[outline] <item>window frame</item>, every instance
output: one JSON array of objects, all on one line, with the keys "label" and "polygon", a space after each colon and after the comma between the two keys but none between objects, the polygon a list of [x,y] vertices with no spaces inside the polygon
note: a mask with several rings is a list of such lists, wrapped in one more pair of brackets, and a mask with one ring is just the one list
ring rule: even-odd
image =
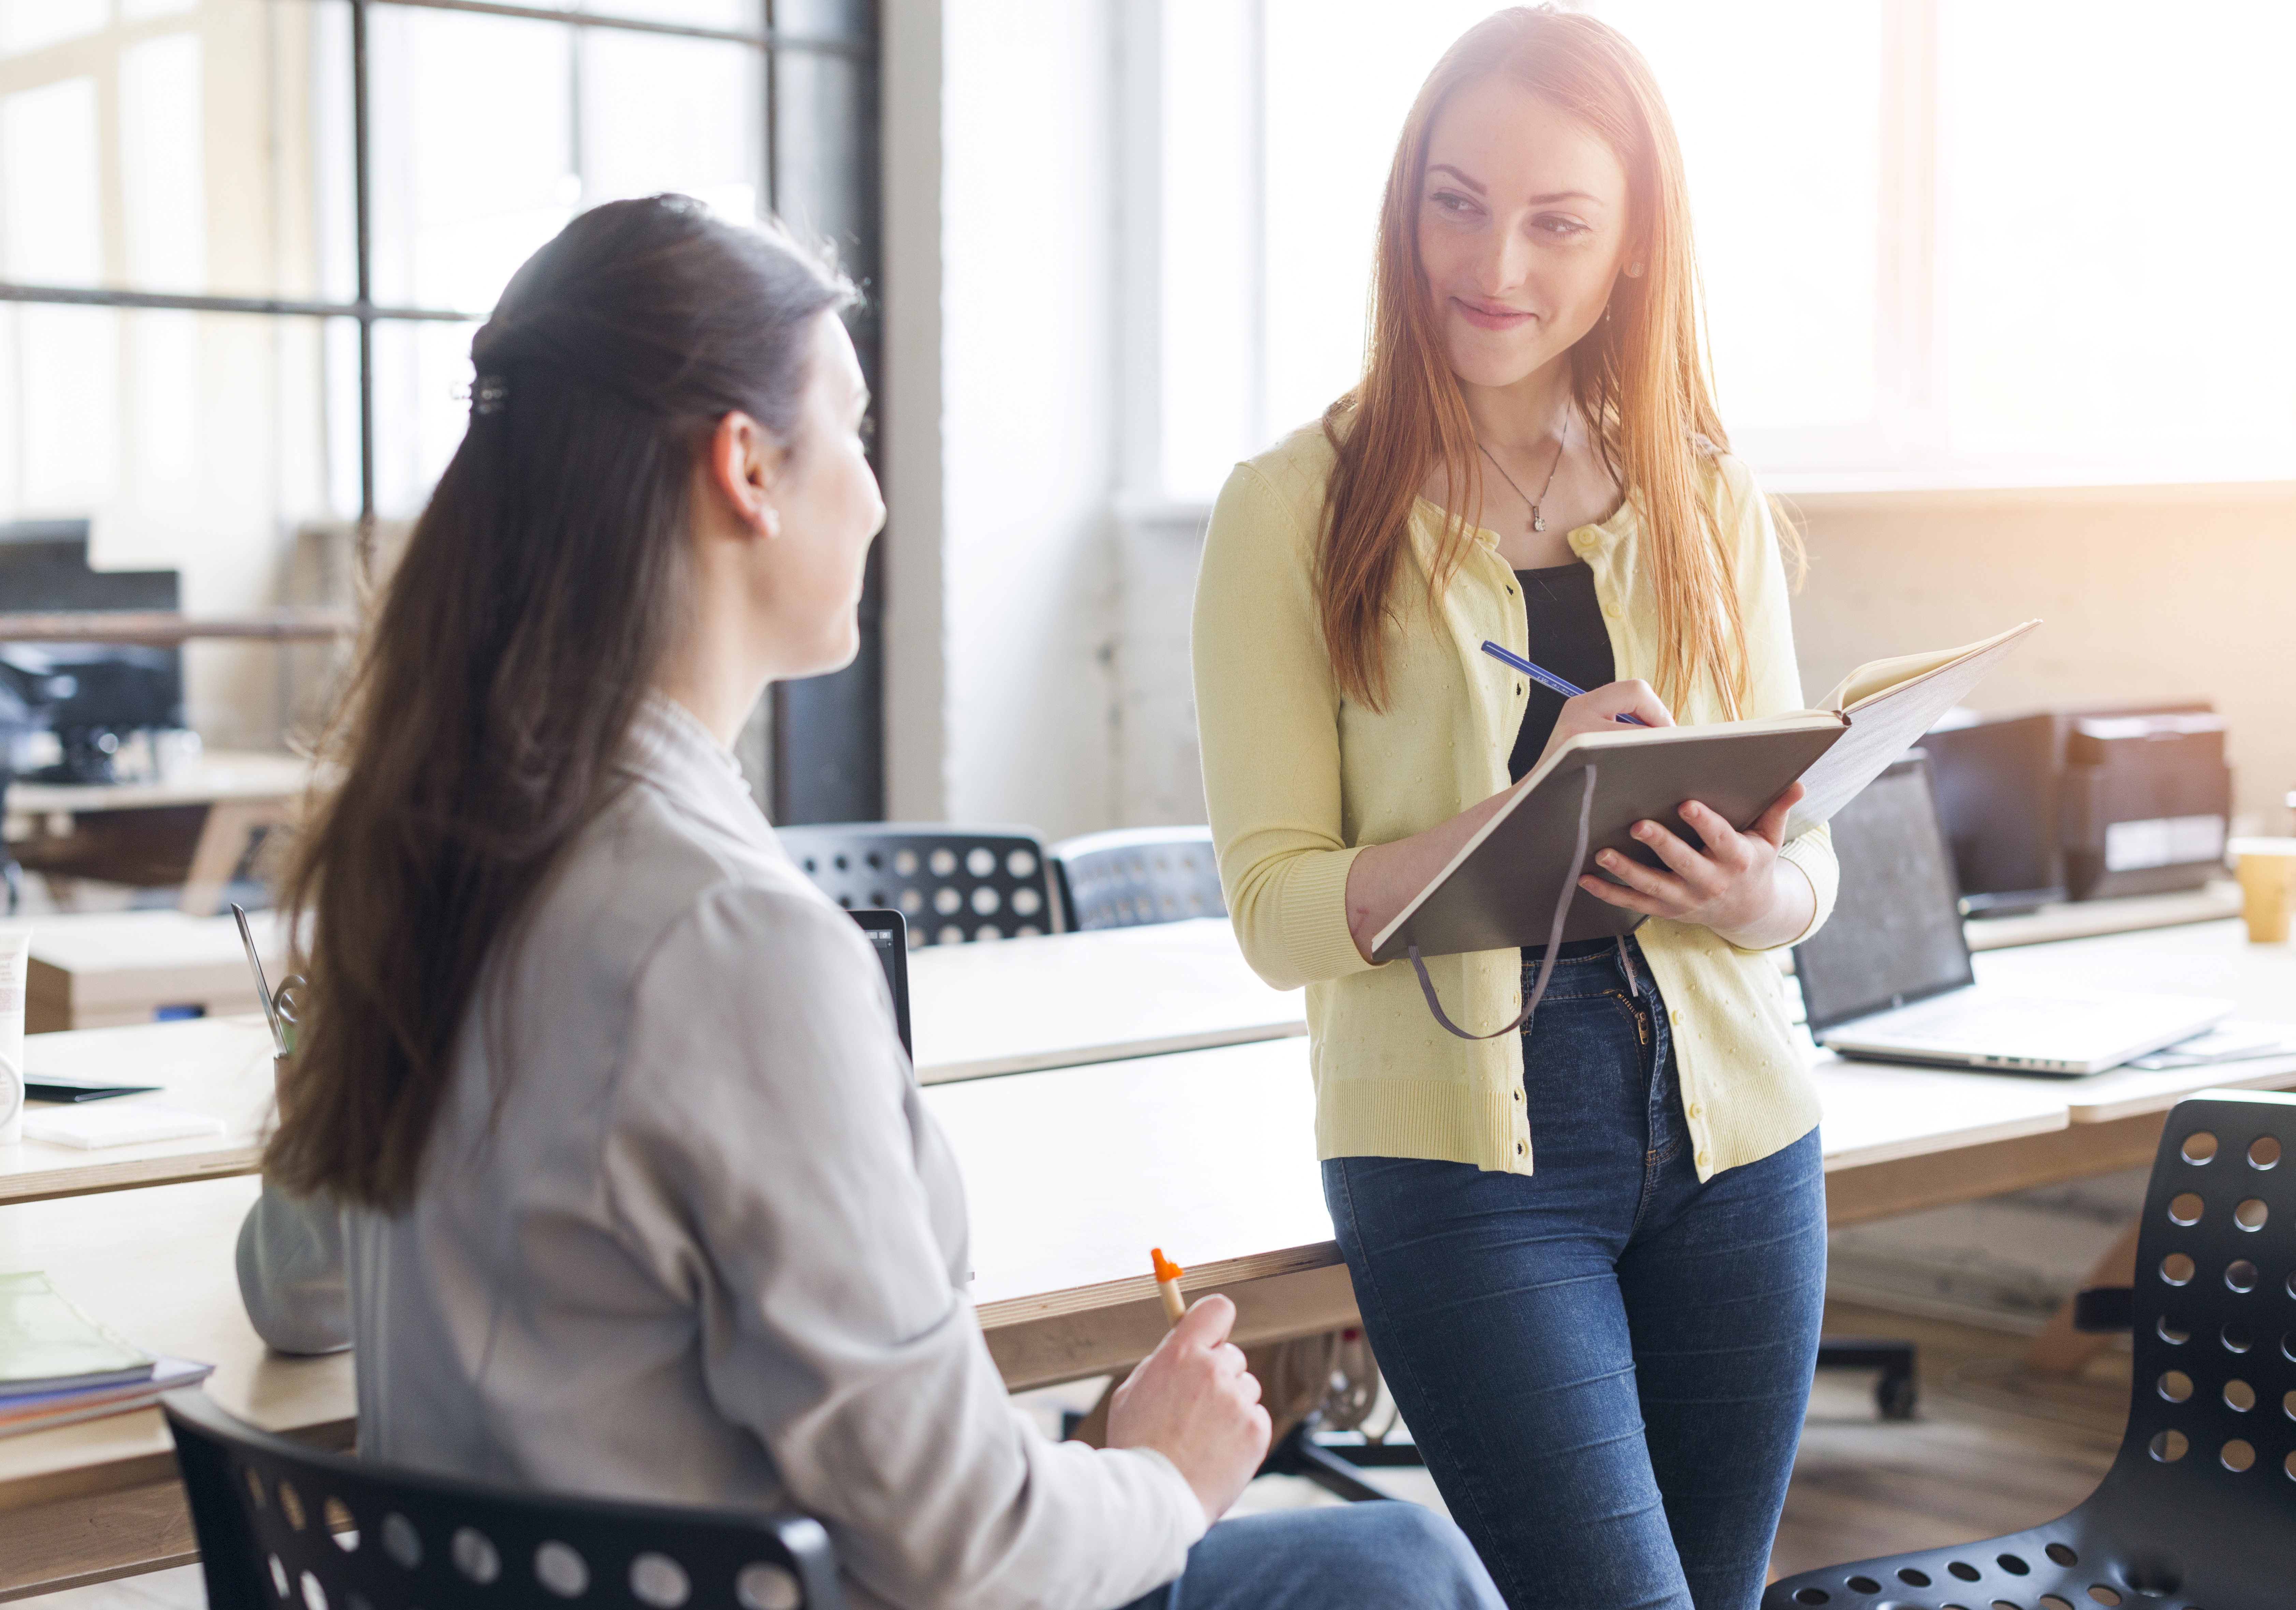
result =
[{"label": "window frame", "polygon": [[[777,0],[759,0],[762,28],[732,29],[614,14],[608,0],[596,11],[491,0],[307,0],[348,6],[354,295],[349,299],[227,296],[29,283],[0,278],[0,303],[246,315],[266,318],[352,322],[356,324],[360,506],[357,525],[359,568],[372,571],[377,525],[375,333],[383,324],[483,322],[485,311],[377,303],[373,295],[374,259],[369,22],[375,7],[465,12],[609,32],[673,37],[746,45],[763,54],[762,177],[766,210],[782,211],[780,63],[789,55],[842,57],[873,70],[879,60],[877,7],[863,5],[859,34],[811,33],[776,25]],[[882,815],[884,770],[880,563],[873,559],[862,607],[863,647],[857,663],[840,674],[775,687],[768,730],[745,734],[742,749],[758,748],[753,769],[767,774],[775,820],[873,819]],[[865,188],[852,209],[859,226],[855,276],[871,294],[851,320],[865,376],[876,390],[878,289],[874,283],[882,224],[875,148],[876,84],[873,72],[865,79],[855,128],[845,130],[853,172]]]},{"label": "window frame", "polygon": [[[1948,228],[1940,186],[1944,110],[1941,0],[1882,0],[1875,97],[1880,125],[1873,413],[1842,424],[1734,428],[1733,443],[1776,491],[1819,495],[1966,489],[2282,483],[2296,478],[2296,448],[2224,462],[2175,456],[2145,464],[2057,454],[1956,448],[1947,408],[1947,344],[1941,284]],[[1168,319],[1163,247],[1167,231],[1181,222],[1166,217],[1162,165],[1170,148],[1162,58],[1165,0],[1123,0],[1126,44],[1119,85],[1124,173],[1120,264],[1125,305],[1138,310],[1128,323],[1120,385],[1126,431],[1118,507],[1128,512],[1199,508],[1209,500],[1180,489],[1164,460],[1168,422],[1188,399],[1168,394],[1156,335]],[[1237,379],[1263,401],[1251,452],[1302,421],[1267,417],[1269,335],[1265,242],[1249,242],[1245,253],[1257,278],[1237,292],[1250,308],[1257,334]],[[1237,115],[1258,145],[1259,191],[1267,189],[1267,47],[1262,0],[1234,0],[1251,33],[1253,103]]]}]

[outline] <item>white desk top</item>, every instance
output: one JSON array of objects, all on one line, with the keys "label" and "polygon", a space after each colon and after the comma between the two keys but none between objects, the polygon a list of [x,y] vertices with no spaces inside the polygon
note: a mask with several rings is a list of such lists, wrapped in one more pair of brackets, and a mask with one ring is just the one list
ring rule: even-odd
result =
[{"label": "white desk top", "polygon": [[[192,916],[169,908],[135,910],[46,914],[18,920],[30,930],[31,959],[84,979],[104,974],[149,973],[223,968],[245,983],[251,999],[254,984],[234,916]],[[275,988],[280,980],[279,965],[285,949],[283,928],[270,911],[250,913],[250,928]]]},{"label": "white desk top", "polygon": [[[27,1036],[27,1074],[35,1080],[45,1075],[162,1085],[156,1094],[108,1098],[106,1105],[156,1102],[205,1112],[226,1121],[225,1134],[86,1151],[28,1138],[12,1146],[0,1146],[0,1203],[246,1171],[255,1168],[272,1099],[271,1040],[261,1017],[219,1017]],[[57,1110],[46,1104],[32,1103],[29,1114]]]},{"label": "white desk top", "polygon": [[[1146,1296],[1146,1249],[1156,1244],[1187,1266],[1316,1267],[1335,1261],[1316,1161],[1306,1040],[1283,1039],[933,1087],[925,1100],[948,1134],[969,1185],[977,1302],[1073,1311]],[[348,1359],[294,1360],[266,1354],[244,1321],[230,1263],[238,1222],[258,1183],[239,1178],[0,1206],[0,1269],[48,1269],[90,1312],[144,1346],[218,1362],[212,1390],[224,1405],[276,1428],[339,1424],[352,1412]],[[1819,1067],[1829,1174],[2068,1127],[2081,1082],[1832,1062]],[[167,1056],[179,1068],[173,1097],[193,1099],[194,1063],[225,1101],[268,1088],[262,1031],[246,1021],[214,1020],[35,1038],[36,1067],[126,1072]],[[2111,979],[2138,972],[2155,989],[2204,973],[2286,1017],[2296,957],[2285,948],[2249,948],[2231,924],[2122,939],[2078,941],[2055,949],[2085,977]],[[0,1508],[103,1484],[89,1467],[116,1466],[149,1481],[165,1473],[166,1442],[154,1412],[0,1441]],[[2146,1093],[2144,1110],[2161,1110],[2186,1091],[2231,1082],[2243,1064],[2181,1071],[2173,1088]]]},{"label": "white desk top", "polygon": [[11,817],[53,813],[77,814],[99,811],[211,804],[219,801],[284,798],[300,793],[309,780],[309,763],[296,756],[266,752],[214,751],[206,752],[187,776],[176,780],[77,785],[18,780],[7,790],[6,809]]},{"label": "white desk top", "polygon": [[913,1033],[920,1080],[926,1084],[1306,1034],[1303,992],[1270,990],[1246,965],[1226,920],[1211,918],[1148,926],[920,949],[909,956]]}]

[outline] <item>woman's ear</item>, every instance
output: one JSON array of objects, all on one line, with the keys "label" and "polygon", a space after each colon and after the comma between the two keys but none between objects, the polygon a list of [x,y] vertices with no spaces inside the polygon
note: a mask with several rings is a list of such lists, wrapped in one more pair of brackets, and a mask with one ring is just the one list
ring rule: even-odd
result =
[{"label": "woman's ear", "polygon": [[740,523],[771,538],[780,535],[781,517],[775,495],[788,452],[773,434],[749,415],[735,409],[720,417],[706,448],[709,484]]}]

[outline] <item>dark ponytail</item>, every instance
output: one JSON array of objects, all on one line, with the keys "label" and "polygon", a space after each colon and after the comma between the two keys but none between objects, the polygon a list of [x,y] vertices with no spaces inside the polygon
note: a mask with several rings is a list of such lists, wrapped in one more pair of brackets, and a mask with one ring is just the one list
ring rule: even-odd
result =
[{"label": "dark ponytail", "polygon": [[686,533],[696,452],[726,412],[745,411],[793,447],[813,320],[849,302],[851,288],[775,230],[732,226],[683,196],[613,202],[578,217],[521,268],[473,342],[472,419],[392,575],[319,757],[328,791],[308,812],[283,891],[283,908],[303,915],[309,1005],[264,1166],[284,1187],[392,1211],[410,1200],[459,1031],[488,957],[508,939],[563,848],[611,798],[618,748],[687,610]]}]

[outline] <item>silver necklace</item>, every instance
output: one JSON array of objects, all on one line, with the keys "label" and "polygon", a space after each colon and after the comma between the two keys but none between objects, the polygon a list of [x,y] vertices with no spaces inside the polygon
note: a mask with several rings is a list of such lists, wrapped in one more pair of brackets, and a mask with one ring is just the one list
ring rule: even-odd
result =
[{"label": "silver necklace", "polygon": [[1543,500],[1551,489],[1567,445],[1570,419],[1566,414],[1554,461],[1538,499],[1533,499],[1526,495],[1484,442],[1478,439],[1478,445],[1507,483],[1530,508],[1529,529],[1535,532],[1543,532],[1547,529],[1542,510]]}]

